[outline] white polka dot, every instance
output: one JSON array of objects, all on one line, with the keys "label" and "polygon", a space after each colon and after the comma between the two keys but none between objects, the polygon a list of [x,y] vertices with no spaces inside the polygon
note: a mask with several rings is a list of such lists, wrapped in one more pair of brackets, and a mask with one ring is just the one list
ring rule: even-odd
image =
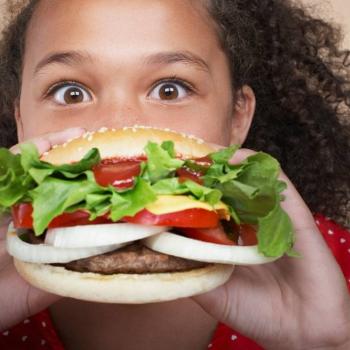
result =
[{"label": "white polka dot", "polygon": [[350,249],[348,249],[349,254],[350,253]]},{"label": "white polka dot", "polygon": [[23,321],[24,324],[28,324],[30,321],[31,320],[27,319]]},{"label": "white polka dot", "polygon": [[320,221],[318,220],[315,221],[317,225],[320,225]]},{"label": "white polka dot", "polygon": [[237,336],[233,334],[232,336],[231,334],[231,340],[234,341],[237,339]]},{"label": "white polka dot", "polygon": [[208,346],[208,348],[211,348],[213,346],[211,342]]},{"label": "white polka dot", "polygon": [[42,327],[46,327],[46,322],[44,320],[42,323]]},{"label": "white polka dot", "polygon": [[42,346],[46,344],[46,340],[42,339],[44,340],[41,340],[41,344]]},{"label": "white polka dot", "polygon": [[28,337],[28,336],[24,336],[21,338],[24,343],[27,339]]},{"label": "white polka dot", "polygon": [[347,241],[346,240],[345,238],[340,238],[340,243],[343,244]]},{"label": "white polka dot", "polygon": [[8,336],[9,335],[9,331],[7,331],[9,330],[5,331],[2,333],[4,336]]},{"label": "white polka dot", "polygon": [[329,235],[333,235],[334,233],[335,232],[331,229],[329,229],[328,232]]}]

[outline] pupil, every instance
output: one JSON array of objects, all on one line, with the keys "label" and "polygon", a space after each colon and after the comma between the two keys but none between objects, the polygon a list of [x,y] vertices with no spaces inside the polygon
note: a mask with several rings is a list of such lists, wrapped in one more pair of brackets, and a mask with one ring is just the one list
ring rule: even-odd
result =
[{"label": "pupil", "polygon": [[83,93],[78,89],[74,87],[67,89],[64,95],[64,99],[66,103],[75,103],[82,102],[83,100]]},{"label": "pupil", "polygon": [[174,99],[178,97],[178,91],[176,87],[174,85],[170,84],[166,84],[162,86],[160,90],[160,95],[161,99],[168,100]]}]

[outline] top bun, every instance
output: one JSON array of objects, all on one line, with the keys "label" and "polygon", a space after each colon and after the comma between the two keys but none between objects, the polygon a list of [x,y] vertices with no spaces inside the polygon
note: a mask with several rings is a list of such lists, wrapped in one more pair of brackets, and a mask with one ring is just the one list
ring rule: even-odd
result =
[{"label": "top bun", "polygon": [[184,158],[195,158],[205,156],[213,151],[213,148],[200,139],[193,136],[187,135],[166,129],[159,129],[150,127],[134,126],[116,130],[104,128],[94,132],[87,132],[83,135],[77,138],[71,140],[61,145],[55,145],[50,151],[43,154],[41,158],[43,160],[55,164],[69,163],[79,161],[90,149],[94,147],[98,148],[102,159],[118,156],[127,158],[145,155],[144,148],[148,141],[159,143],[170,140],[174,141],[176,154]]}]

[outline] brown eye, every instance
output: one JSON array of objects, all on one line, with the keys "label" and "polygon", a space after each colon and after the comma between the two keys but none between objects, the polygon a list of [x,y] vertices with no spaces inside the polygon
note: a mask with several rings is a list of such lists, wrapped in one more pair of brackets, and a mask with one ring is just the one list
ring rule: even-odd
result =
[{"label": "brown eye", "polygon": [[183,98],[189,95],[190,91],[190,89],[179,82],[164,82],[155,86],[151,92],[149,96],[152,98],[164,101],[175,101]]},{"label": "brown eye", "polygon": [[163,84],[159,90],[159,97],[163,100],[170,100],[175,99],[178,97],[179,93],[177,87],[173,84]]},{"label": "brown eye", "polygon": [[90,101],[92,99],[90,94],[87,90],[82,87],[71,84],[67,84],[60,87],[57,87],[54,92],[53,97],[53,98],[58,104],[67,105],[82,103]]}]

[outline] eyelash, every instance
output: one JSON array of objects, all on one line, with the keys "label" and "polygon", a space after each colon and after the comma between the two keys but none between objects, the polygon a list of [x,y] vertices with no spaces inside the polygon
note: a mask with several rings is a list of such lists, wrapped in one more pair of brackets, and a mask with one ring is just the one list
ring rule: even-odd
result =
[{"label": "eyelash", "polygon": [[48,98],[53,96],[59,89],[65,87],[69,85],[71,86],[75,86],[83,89],[88,90],[84,85],[76,81],[67,80],[63,80],[54,84],[49,87],[44,95],[44,98]]},{"label": "eyelash", "polygon": [[[157,81],[151,86],[150,91],[147,96],[153,91],[155,87],[161,84],[168,83],[172,83],[177,84],[184,88],[189,95],[196,94],[196,89],[192,84],[185,80],[181,79],[176,76],[172,76],[165,78],[163,78]],[[75,86],[86,90],[92,95],[89,90],[85,85],[80,83],[76,81],[68,80],[63,80],[50,86],[47,90],[43,97],[44,99],[51,98],[58,90],[67,86]]]},{"label": "eyelash", "polygon": [[158,85],[166,83],[172,83],[180,85],[182,87],[190,94],[196,93],[196,89],[195,88],[192,84],[187,81],[183,79],[181,79],[176,76],[169,76],[171,77],[163,78],[155,82],[151,87],[151,91]]}]

